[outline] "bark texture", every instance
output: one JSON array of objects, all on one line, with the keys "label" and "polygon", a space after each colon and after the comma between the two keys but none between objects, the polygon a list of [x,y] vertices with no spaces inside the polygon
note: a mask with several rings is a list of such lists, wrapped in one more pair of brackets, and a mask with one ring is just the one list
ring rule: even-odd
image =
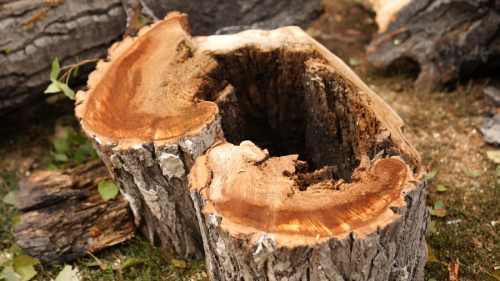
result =
[{"label": "bark texture", "polygon": [[424,267],[427,261],[427,248],[425,237],[430,219],[430,214],[425,202],[426,180],[415,185],[415,189],[405,194],[406,207],[395,208],[394,212],[402,216],[391,224],[363,238],[358,238],[353,232],[343,239],[332,238],[326,241],[307,246],[285,247],[277,245],[272,234],[262,233],[258,238],[258,242],[253,244],[248,243],[256,234],[251,234],[244,236],[234,236],[219,226],[223,219],[215,213],[205,215],[202,211],[206,204],[206,198],[192,189],[191,195],[195,204],[199,218],[207,256],[207,264],[210,280],[313,280],[368,280],[372,281],[401,280],[424,280]]},{"label": "bark texture", "polygon": [[87,255],[87,251],[94,252],[125,241],[129,237],[135,235],[136,228],[133,216],[122,195],[108,201],[103,201],[98,193],[97,184],[103,180],[111,180],[109,172],[101,160],[97,160],[83,165],[71,170],[40,172],[19,183],[18,208],[26,212],[21,217],[21,224],[15,229],[15,241],[27,254],[47,264],[58,264],[72,261],[83,256]]},{"label": "bark texture", "polygon": [[[57,56],[63,65],[75,63],[75,55],[81,60],[105,57],[107,48],[122,36],[126,30],[127,16],[120,0],[81,0],[47,0],[2,0],[0,4],[0,64],[4,67],[0,68],[0,116],[5,113],[35,98],[39,98],[49,83],[50,64]],[[298,25],[305,27],[319,15],[321,0],[265,1],[234,1],[230,0],[190,1],[168,0],[169,1],[144,0],[145,4],[151,9],[158,18],[162,18],[170,11],[177,10],[188,13],[192,16],[191,21],[197,33],[203,35],[212,34],[218,29],[228,26],[244,26],[244,28],[274,28],[287,25]],[[81,84],[93,66],[81,67],[79,80]]]},{"label": "bark texture", "polygon": [[[401,1],[405,5],[393,14],[387,28],[382,30],[374,37],[367,50],[369,60],[377,67],[386,67],[395,61],[401,59],[408,59],[417,63],[421,69],[414,86],[418,90],[434,91],[459,79],[465,79],[488,73],[500,66],[500,31],[500,2],[493,0],[454,0],[450,1],[436,0],[413,0],[407,4]],[[382,13],[387,12],[380,6],[376,13]],[[384,5],[388,6],[393,5],[392,1],[386,1]]]},{"label": "bark texture", "polygon": [[175,251],[184,258],[190,258],[203,259],[204,254],[201,236],[195,210],[187,188],[187,174],[197,158],[208,148],[212,145],[216,138],[223,138],[221,135],[220,120],[216,120],[213,124],[193,139],[187,137],[183,138],[176,144],[166,144],[158,147],[154,143],[144,144],[139,148],[122,151],[114,151],[112,146],[94,144],[100,157],[104,161],[111,172],[125,199],[130,205],[140,230],[152,244]]}]

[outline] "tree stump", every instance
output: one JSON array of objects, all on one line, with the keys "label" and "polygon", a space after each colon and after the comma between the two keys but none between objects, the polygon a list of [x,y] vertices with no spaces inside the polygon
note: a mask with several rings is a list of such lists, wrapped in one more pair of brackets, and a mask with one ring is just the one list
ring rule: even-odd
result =
[{"label": "tree stump", "polygon": [[496,31],[500,26],[500,6],[494,0],[484,1],[465,1],[453,0],[449,1],[435,0],[401,0],[395,1],[370,0],[366,2],[373,2],[377,15],[376,20],[380,30],[367,48],[368,58],[377,67],[383,68],[388,66],[396,60],[409,60],[417,63],[420,69],[419,75],[414,84],[417,90],[435,91],[460,79],[466,79],[486,74],[500,67],[500,33]]},{"label": "tree stump", "polygon": [[[210,50],[224,69],[228,81],[234,86],[240,114],[246,121],[244,139],[256,140],[270,150],[262,150],[247,140],[239,146],[218,142],[197,160],[189,175],[191,194],[198,214],[207,257],[210,280],[423,280],[427,253],[425,235],[431,218],[425,203],[426,177],[418,154],[402,135],[403,121],[341,61],[298,28],[288,27],[272,31],[249,31],[231,36],[194,38],[199,47],[194,55]],[[222,127],[229,126],[232,121],[222,118]],[[308,172],[308,163],[314,172]]]},{"label": "tree stump", "polygon": [[[404,124],[399,116],[375,94],[338,58],[297,27],[286,27],[271,31],[253,30],[231,35],[190,38],[186,14],[172,13],[166,19],[139,33],[139,37],[126,39],[111,48],[109,62],[101,62],[89,80],[89,91],[77,93],[76,114],[84,131],[94,144],[133,210],[140,228],[151,242],[174,250],[185,257],[201,257],[205,250],[212,280],[236,279],[240,271],[244,280],[271,280],[301,275],[295,265],[304,258],[310,258],[302,280],[325,280],[312,271],[314,247],[327,243],[332,251],[345,250],[342,262],[331,256],[323,266],[332,264],[338,267],[337,275],[347,279],[366,280],[371,276],[389,276],[391,280],[406,276],[411,280],[421,280],[427,255],[424,236],[429,222],[429,212],[425,204],[425,172],[421,167],[419,155],[404,137],[401,130]],[[349,215],[345,219],[332,221],[325,229],[314,227],[305,231],[312,224],[305,218],[292,235],[271,224],[260,225],[245,217],[259,220],[269,212],[282,211],[274,203],[282,199],[286,189],[292,190],[291,177],[302,184],[304,198],[317,191],[329,193],[314,214],[326,211],[345,187],[351,192],[346,206],[340,205],[335,209]],[[286,167],[262,166],[262,171],[268,175],[267,179],[286,182],[277,199],[268,193],[268,208],[253,208],[255,215],[244,213],[249,201],[243,196],[262,196],[248,186],[248,195],[242,188],[220,214],[219,204],[227,199],[210,203],[213,197],[203,193],[210,190],[216,176],[210,157],[219,157],[218,167],[228,169],[220,182],[236,178],[247,169],[282,161]],[[257,263],[247,260],[262,252],[263,247],[278,251],[280,260],[287,253],[294,262],[275,264],[271,256],[264,256]],[[265,153],[248,141],[242,143],[246,161],[220,149],[238,150],[230,144],[217,145],[225,141],[237,144],[245,140],[250,140],[269,151]],[[242,232],[227,232],[225,222],[235,226],[243,221]],[[234,210],[242,220],[224,217],[228,209]],[[282,231],[294,244],[278,244]],[[359,188],[372,195],[365,200],[362,194],[354,192]],[[187,174],[191,171],[191,192],[188,186]],[[308,173],[303,161],[307,162],[314,172]],[[346,249],[360,249],[354,254]],[[314,206],[314,200],[303,206]],[[209,224],[215,218],[217,226]],[[227,246],[233,250],[222,251]]]},{"label": "tree stump", "polygon": [[15,228],[15,241],[27,254],[47,264],[58,264],[72,261],[87,255],[88,251],[95,252],[107,247],[123,242],[129,237],[135,235],[136,229],[133,216],[121,194],[114,199],[107,201],[102,200],[97,188],[98,183],[103,180],[110,180],[109,172],[101,160],[96,160],[70,170],[60,171],[45,171],[37,173],[19,182],[18,208],[26,212],[21,215],[21,224]]},{"label": "tree stump", "polygon": [[[306,28],[320,13],[321,0],[265,1],[203,0],[190,1],[174,0],[165,1],[151,0],[51,0],[43,1],[9,0],[0,0],[0,62],[3,66],[0,70],[0,116],[28,102],[43,96],[43,92],[50,83],[49,78],[51,63],[57,56],[63,65],[76,63],[75,56],[78,56],[80,60],[106,57],[106,51],[112,43],[120,39],[127,30],[126,23],[135,21],[126,15],[125,9],[144,2],[158,18],[162,18],[170,11],[177,10],[190,14],[197,33],[203,35],[209,35],[226,26],[244,26],[258,28],[274,28],[287,25],[299,25]],[[93,69],[92,65],[80,67],[80,84],[86,83],[88,73]],[[134,19],[139,20],[137,13]]]}]

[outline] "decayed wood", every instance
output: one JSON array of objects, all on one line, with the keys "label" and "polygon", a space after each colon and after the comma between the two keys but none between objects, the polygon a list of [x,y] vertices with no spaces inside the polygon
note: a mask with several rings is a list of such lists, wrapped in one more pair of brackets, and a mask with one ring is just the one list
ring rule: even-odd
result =
[{"label": "decayed wood", "polygon": [[376,20],[379,25],[379,32],[373,39],[367,49],[369,60],[377,67],[386,67],[395,61],[401,59],[406,59],[416,62],[420,68],[420,73],[415,83],[415,89],[420,90],[435,91],[460,79],[465,79],[488,73],[499,67],[500,63],[500,34],[498,30],[500,26],[500,6],[494,0],[484,1],[469,0],[465,1],[457,0],[448,1],[438,0],[401,0],[395,1],[373,0],[377,16]]},{"label": "decayed wood", "polygon": [[129,237],[135,235],[136,228],[133,216],[121,194],[109,201],[103,201],[98,193],[97,185],[101,180],[111,180],[109,172],[101,159],[77,167],[71,170],[39,172],[19,182],[18,208],[26,212],[21,217],[21,224],[15,228],[15,241],[27,254],[38,259],[44,263],[53,264],[69,262],[86,255],[88,251],[93,252],[123,242]]},{"label": "decayed wood", "polygon": [[[419,155],[402,135],[401,130],[404,122],[341,61],[299,29],[290,27],[271,31],[248,31],[233,36],[199,37],[193,40],[198,46],[195,55],[211,50],[224,69],[229,82],[235,87],[239,115],[263,119],[277,136],[273,139],[281,148],[282,155],[297,153],[313,168],[323,168],[308,174],[303,164],[295,155],[269,159],[272,150],[263,151],[249,142],[244,142],[238,147],[217,143],[203,156],[198,159],[189,176],[192,197],[199,217],[211,280],[423,280],[423,270],[427,257],[425,234],[431,217],[425,203],[425,172],[421,167]],[[227,121],[222,119],[223,128]]]},{"label": "decayed wood", "polygon": [[352,184],[335,179],[327,168],[307,174],[304,170],[304,163],[297,160],[297,155],[269,158],[267,151],[262,151],[251,142],[245,141],[239,147],[228,144],[219,145],[198,159],[190,174],[192,196],[198,211],[207,254],[207,263],[211,280],[418,280],[424,280],[423,270],[427,257],[427,249],[424,238],[430,218],[425,202],[425,182],[414,179],[411,170],[399,157],[385,158],[371,165],[368,157],[363,156],[359,167],[354,171]]},{"label": "decayed wood", "polygon": [[[0,71],[0,115],[41,96],[48,84],[51,63],[56,56],[64,64],[75,63],[75,55],[81,60],[105,57],[107,48],[122,36],[126,30],[127,16],[121,3],[140,1],[104,0],[10,0],[0,2]],[[168,0],[170,1],[143,0],[158,18],[163,18],[169,11],[178,10],[189,13],[192,17],[191,21],[198,34],[208,35],[223,27],[237,25],[270,28],[294,24],[305,27],[319,15],[321,0],[265,1],[200,0],[192,1]],[[80,68],[80,78],[82,82],[86,80],[86,76],[93,66]]]},{"label": "decayed wood", "polygon": [[[375,278],[421,280],[427,252],[424,235],[429,224],[429,212],[425,205],[425,172],[422,168],[420,156],[402,134],[403,120],[359,79],[349,67],[299,28],[287,27],[271,31],[252,30],[230,35],[190,38],[187,15],[173,12],[163,20],[141,31],[138,38],[124,40],[110,48],[109,62],[101,62],[88,81],[90,91],[77,93],[76,117],[108,167],[133,211],[142,231],[151,242],[174,250],[183,256],[201,258],[205,250],[212,280],[235,280],[239,274],[246,280],[271,280],[302,275],[304,280],[325,280],[324,276],[364,280]],[[273,192],[279,191],[277,196],[285,201],[293,181],[307,190],[294,193],[307,199],[289,202],[307,202],[295,213],[281,207]],[[238,149],[230,144],[218,145],[226,141],[237,143],[246,139],[255,140],[269,147],[269,152],[262,151],[250,142],[243,142],[244,156],[233,158],[221,148]],[[260,190],[255,182],[242,178],[246,171],[259,169],[258,176],[267,175],[261,182],[270,185]],[[297,154],[317,172],[306,173],[306,165],[295,156],[268,159],[269,155]],[[208,196],[212,184],[225,182],[236,197],[231,197],[221,187]],[[341,218],[320,217],[332,207]],[[304,219],[283,224],[289,213]],[[210,158],[213,152],[218,168],[229,170],[216,173]],[[346,205],[331,206],[337,199],[344,199]],[[295,266],[303,259],[309,260],[307,267]],[[326,257],[321,265],[316,259],[319,252]],[[340,256],[319,251],[321,244],[326,251],[338,252]],[[329,225],[319,229],[315,222]],[[317,274],[312,268],[326,268]],[[187,187],[190,170],[191,190]],[[282,222],[273,226],[273,218]],[[277,168],[268,163],[279,162]],[[284,181],[288,186],[278,189]],[[208,156],[199,158],[209,149]],[[327,268],[337,273],[325,273]],[[256,201],[258,207],[249,208]],[[279,256],[271,256],[275,249]]]}]

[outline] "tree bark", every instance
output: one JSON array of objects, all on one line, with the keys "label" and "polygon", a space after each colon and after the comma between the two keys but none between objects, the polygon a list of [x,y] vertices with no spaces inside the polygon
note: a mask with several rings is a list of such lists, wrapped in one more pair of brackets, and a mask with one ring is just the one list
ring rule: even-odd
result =
[{"label": "tree bark", "polygon": [[[75,57],[78,56],[80,60],[105,57],[107,48],[121,37],[126,30],[127,17],[122,2],[139,2],[118,0],[102,1],[85,0],[81,1],[71,0],[64,1],[54,0],[47,1],[37,0],[2,0],[0,4],[0,63],[3,67],[0,71],[0,116],[34,99],[39,98],[50,82],[49,77],[51,63],[57,56],[63,65],[76,63]],[[320,14],[320,0],[268,1],[234,1],[222,0],[200,1],[187,1],[171,0],[167,1],[145,0],[143,2],[152,10],[157,17],[162,18],[170,11],[177,10],[190,13],[192,17],[192,23],[198,34],[208,35],[225,26],[250,26],[254,28],[273,28],[286,25],[300,25],[305,27]],[[76,84],[85,82],[92,66],[83,66],[80,70],[80,77]]]},{"label": "tree bark", "polygon": [[[425,205],[425,175],[419,155],[402,134],[404,124],[399,116],[361,81],[348,66],[296,26],[269,31],[252,30],[232,35],[197,37],[189,37],[190,27],[185,14],[171,13],[164,20],[140,32],[138,38],[128,38],[110,48],[109,62],[101,62],[90,76],[88,92],[78,91],[75,113],[86,135],[91,139],[131,207],[142,231],[151,242],[175,250],[184,257],[202,257],[205,250],[212,280],[234,280],[240,271],[244,280],[270,280],[301,275],[293,266],[303,258],[311,260],[310,266],[319,266],[311,249],[319,242],[341,249],[357,243],[370,253],[359,265],[342,263],[333,255],[323,262],[340,267],[334,276],[363,280],[382,274],[395,280],[406,276],[411,280],[422,280],[426,256],[425,234],[429,221],[429,212]],[[258,225],[258,221],[294,213],[293,217],[314,208],[316,217],[321,213],[334,214],[329,207],[340,197],[351,205],[332,207],[348,220],[330,219],[324,229],[309,222],[322,221],[314,216],[289,224],[303,232],[291,235],[279,225]],[[292,178],[309,207],[292,212],[280,208],[273,194],[286,195],[281,183],[291,184]],[[256,181],[232,177],[261,166],[261,171],[272,184],[260,194]],[[226,141],[237,143],[249,139],[269,150],[262,151],[249,141],[239,146],[251,151],[238,158],[232,158],[231,153],[218,151],[219,147],[234,148],[231,144],[218,145]],[[208,196],[214,182],[245,183],[234,188],[240,196],[217,200],[231,193],[220,191]],[[291,249],[290,263],[275,264],[270,256],[251,262],[252,255],[277,250],[284,259],[285,248]],[[211,163],[204,165],[213,153],[220,158],[218,175]],[[300,280],[325,280],[310,269]],[[345,261],[361,259],[361,254],[346,253]],[[226,226],[234,220],[241,226],[235,233]],[[322,210],[315,209],[315,201],[307,198],[310,193],[325,204],[317,204]],[[274,247],[265,237],[277,236]],[[240,212],[238,220],[225,213]],[[216,226],[206,225],[213,219],[219,220]],[[315,172],[309,174],[304,159]],[[215,247],[233,247],[225,252]],[[371,195],[363,200],[362,190]],[[258,208],[248,202],[256,199]],[[191,190],[187,187],[190,172]],[[290,155],[273,159],[269,156]],[[288,238],[293,245],[284,243]]]},{"label": "tree bark", "polygon": [[500,26],[500,5],[495,1],[465,1],[419,0],[379,1],[375,0],[375,9],[377,13],[377,22],[379,26],[379,33],[374,37],[367,50],[369,60],[377,67],[387,67],[396,60],[407,59],[415,62],[419,65],[420,73],[414,84],[417,90],[434,91],[456,82],[459,79],[466,79],[486,74],[500,67],[500,34],[498,30]]},{"label": "tree bark", "polygon": [[111,180],[110,174],[101,160],[97,160],[77,167],[72,170],[39,172],[24,180],[19,183],[18,208],[27,212],[21,215],[21,224],[15,228],[15,241],[27,254],[47,264],[55,264],[69,262],[86,255],[87,251],[94,252],[122,242],[128,238],[135,235],[136,228],[132,214],[121,194],[109,201],[103,201],[98,193],[97,184],[103,180]]}]

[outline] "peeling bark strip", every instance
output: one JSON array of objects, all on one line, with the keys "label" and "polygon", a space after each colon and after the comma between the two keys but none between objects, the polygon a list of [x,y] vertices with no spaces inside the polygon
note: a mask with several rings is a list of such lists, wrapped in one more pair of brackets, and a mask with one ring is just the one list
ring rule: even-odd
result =
[{"label": "peeling bark strip", "polygon": [[[75,55],[81,60],[105,57],[107,48],[114,42],[120,39],[126,30],[126,14],[121,0],[75,0],[55,1],[33,0],[9,0],[0,2],[0,76],[0,116],[34,99],[41,97],[43,92],[50,82],[49,77],[51,63],[57,56],[62,65],[76,63]],[[145,4],[152,10],[157,17],[162,18],[170,11],[177,10],[189,13],[192,17],[191,21],[198,34],[208,35],[223,27],[243,25],[256,27],[271,28],[288,25],[299,25],[305,27],[319,15],[321,0],[263,1],[203,0],[190,1],[172,0],[167,1],[151,0],[144,0]],[[80,67],[80,84],[87,79],[86,75],[91,71],[93,65]],[[138,2],[133,0],[125,2]]]},{"label": "peeling bark strip", "polygon": [[492,71],[500,66],[500,8],[498,1],[490,0],[481,1],[473,0],[400,0],[396,1],[368,0],[366,2],[374,2],[379,26],[379,34],[374,37],[367,50],[370,61],[377,67],[386,67],[398,59],[408,59],[417,63],[420,67],[420,73],[415,83],[415,89],[420,90],[435,91],[447,84],[453,83],[458,79],[465,79],[484,74]]},{"label": "peeling bark strip", "polygon": [[97,184],[103,180],[110,180],[109,172],[100,159],[77,167],[71,170],[39,172],[24,180],[19,183],[18,208],[27,212],[21,215],[21,224],[15,229],[15,241],[27,254],[47,264],[58,264],[72,261],[83,256],[87,255],[87,251],[94,252],[125,241],[129,237],[135,235],[136,227],[133,221],[133,216],[128,208],[124,198],[120,195],[113,200],[103,201],[98,193]]},{"label": "peeling bark strip", "polygon": [[[142,30],[137,38],[127,38],[110,49],[109,62],[100,62],[88,80],[89,92],[78,91],[75,113],[84,131],[94,144],[133,210],[138,225],[151,242],[174,250],[184,257],[202,258],[205,250],[212,280],[278,280],[286,277],[290,280],[323,280],[340,276],[348,280],[364,280],[385,276],[391,280],[421,280],[426,259],[425,233],[429,222],[429,212],[424,203],[425,183],[419,155],[402,134],[404,124],[399,116],[361,81],[348,66],[296,26],[270,31],[250,30],[238,34],[192,38],[188,33],[190,26],[186,15],[175,12],[148,28]],[[244,141],[238,148],[223,139],[236,143],[249,139],[270,149],[262,151],[250,141]],[[307,174],[308,163],[316,171]],[[187,185],[190,172],[191,191]],[[274,159],[269,156],[288,155]],[[304,266],[301,259],[309,260]]]}]

